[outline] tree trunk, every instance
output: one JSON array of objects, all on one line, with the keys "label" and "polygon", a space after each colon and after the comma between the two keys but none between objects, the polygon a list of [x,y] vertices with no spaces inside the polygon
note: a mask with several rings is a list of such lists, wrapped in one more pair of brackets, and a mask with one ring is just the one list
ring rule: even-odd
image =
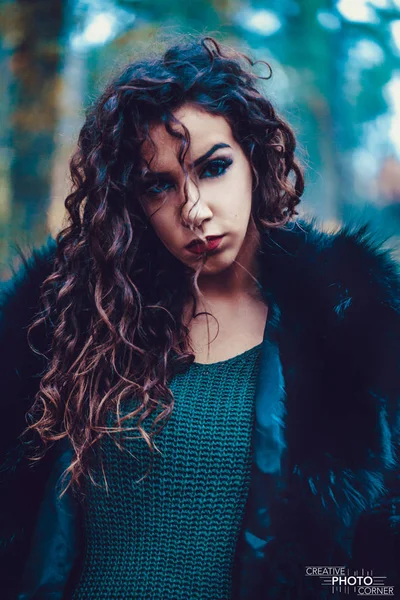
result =
[{"label": "tree trunk", "polygon": [[11,146],[13,150],[10,169],[11,204],[8,237],[9,243],[30,241],[35,244],[43,243],[48,234],[47,214],[50,203],[50,196],[53,156],[55,145],[55,133],[57,121],[57,100],[62,54],[61,38],[63,25],[63,0],[17,0],[15,24],[16,41],[11,61],[11,69],[13,76],[11,87],[12,112],[11,117]]}]

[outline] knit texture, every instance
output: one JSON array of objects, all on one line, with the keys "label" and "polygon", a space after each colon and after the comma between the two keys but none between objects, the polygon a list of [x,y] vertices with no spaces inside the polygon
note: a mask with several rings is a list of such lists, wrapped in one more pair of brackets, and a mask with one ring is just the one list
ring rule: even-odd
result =
[{"label": "knit texture", "polygon": [[[125,435],[138,438],[123,441],[128,451],[121,452],[110,438],[102,440],[103,459],[109,490],[107,495],[100,471],[96,479],[103,487],[88,486],[84,509],[86,550],[80,581],[73,595],[73,600],[133,599],[139,600],[227,600],[232,597],[232,574],[234,557],[250,483],[251,463],[251,437],[254,419],[254,400],[261,344],[231,359],[210,364],[193,363],[186,372],[175,375],[169,383],[175,399],[172,415],[163,430],[154,439],[161,453],[155,452],[151,473],[140,481],[149,466],[150,452],[144,441],[135,431]],[[144,422],[144,429],[149,432],[151,417]]]}]

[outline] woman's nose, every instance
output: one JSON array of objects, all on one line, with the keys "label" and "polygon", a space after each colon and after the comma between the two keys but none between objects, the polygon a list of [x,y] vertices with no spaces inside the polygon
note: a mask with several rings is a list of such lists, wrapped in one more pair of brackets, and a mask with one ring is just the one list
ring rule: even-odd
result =
[{"label": "woman's nose", "polygon": [[205,220],[209,220],[213,214],[209,206],[202,197],[199,188],[194,183],[190,182],[187,187],[187,198],[181,208],[181,220],[185,226],[200,227]]}]

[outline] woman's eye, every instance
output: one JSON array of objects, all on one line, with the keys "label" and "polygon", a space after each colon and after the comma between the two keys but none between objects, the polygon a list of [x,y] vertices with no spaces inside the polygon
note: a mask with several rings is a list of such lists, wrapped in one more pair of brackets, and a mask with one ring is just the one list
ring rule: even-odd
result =
[{"label": "woman's eye", "polygon": [[[201,173],[200,178],[216,178],[224,174],[234,161],[231,159],[223,159],[221,158],[210,161],[205,167]],[[155,197],[168,191],[174,187],[174,183],[158,181],[160,182],[154,184],[153,186],[146,189],[145,194],[146,196]]]},{"label": "woman's eye", "polygon": [[229,168],[233,161],[230,159],[216,159],[209,162],[201,174],[201,178],[215,178],[220,176],[224,174],[227,169]]}]

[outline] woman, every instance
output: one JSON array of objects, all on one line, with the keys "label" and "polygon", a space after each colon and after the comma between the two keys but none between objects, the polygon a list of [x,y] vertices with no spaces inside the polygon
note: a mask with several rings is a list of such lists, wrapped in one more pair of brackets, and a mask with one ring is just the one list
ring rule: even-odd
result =
[{"label": "woman", "polygon": [[70,225],[31,258],[4,294],[1,335],[3,396],[2,405],[2,586],[7,598],[140,599],[303,599],[340,597],[349,587],[328,585],[323,568],[370,569],[393,590],[400,562],[400,533],[398,453],[399,431],[399,278],[392,258],[374,243],[365,227],[328,234],[295,217],[303,188],[303,174],[294,156],[295,140],[292,130],[257,88],[251,60],[208,37],[170,47],[164,54],[131,64],[111,83],[87,115],[71,165],[74,189],[66,201]]}]

